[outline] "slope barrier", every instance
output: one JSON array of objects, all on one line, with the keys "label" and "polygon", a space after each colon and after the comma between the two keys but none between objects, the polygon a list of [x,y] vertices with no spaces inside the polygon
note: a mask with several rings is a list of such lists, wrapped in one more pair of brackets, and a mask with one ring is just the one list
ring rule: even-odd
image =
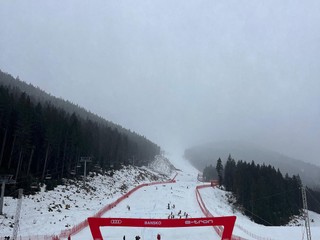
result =
[{"label": "slope barrier", "polygon": [[[199,189],[210,187],[214,187],[217,185],[206,184],[204,185],[200,185],[196,187],[196,198],[201,210],[206,217],[214,217],[206,207],[200,193]],[[253,238],[259,240],[273,240],[272,238],[268,238],[262,237],[250,232],[244,228],[237,224],[235,224],[235,226],[248,235]],[[218,226],[215,226],[214,228],[218,235],[221,236],[223,231],[223,228]],[[232,235],[232,240],[247,240],[247,239],[234,235]]]},{"label": "slope barrier", "polygon": [[[121,202],[126,199],[131,195],[138,190],[143,187],[161,184],[176,183],[175,179],[178,174],[176,173],[174,177],[170,180],[169,181],[159,182],[145,183],[138,186],[130,190],[130,191],[123,195],[115,201],[107,205],[100,210],[95,214],[91,217],[98,218],[99,218],[104,214],[110,210],[115,207]],[[65,230],[60,233],[59,235],[51,239],[56,240],[63,238],[67,238],[69,236],[75,235],[85,228],[88,227],[88,221],[86,218],[85,220],[76,225],[70,229]]]}]

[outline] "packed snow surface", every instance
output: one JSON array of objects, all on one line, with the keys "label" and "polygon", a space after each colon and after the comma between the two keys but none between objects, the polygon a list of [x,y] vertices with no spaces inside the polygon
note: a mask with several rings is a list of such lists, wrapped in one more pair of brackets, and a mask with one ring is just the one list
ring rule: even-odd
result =
[{"label": "packed snow surface", "polygon": [[[178,218],[178,212],[187,213],[189,217],[204,217],[198,205],[195,195],[195,186],[203,184],[197,181],[198,172],[186,161],[180,157],[169,157],[176,169],[174,173],[170,167],[162,166],[162,164],[167,164],[167,160],[162,161],[157,158],[157,163],[153,164],[150,169],[133,167],[127,167],[112,174],[92,176],[88,178],[86,188],[81,187],[81,183],[70,183],[65,186],[59,186],[53,191],[43,191],[36,195],[23,197],[19,231],[19,235],[26,236],[59,234],[63,230],[70,228],[88,217],[92,216],[104,206],[112,202],[134,187],[140,184],[155,181],[165,181],[177,174],[176,183],[163,184],[144,187],[135,192],[131,196],[103,215],[103,217],[148,218],[167,218],[171,214]],[[303,226],[269,227],[253,223],[249,218],[245,216],[228,204],[226,192],[216,188],[205,188],[200,190],[201,195],[209,211],[215,216],[228,216],[233,215],[237,216],[234,234],[247,239],[272,239],[276,240],[285,239],[306,239],[306,234]],[[177,228],[173,229],[125,227],[102,227],[101,231],[104,239],[123,239],[124,234],[127,240],[133,240],[135,236],[140,235],[142,240],[156,239],[156,235],[160,232],[162,240],[193,239],[191,240],[220,239],[212,227]],[[0,237],[12,235],[14,218],[17,201],[9,197],[5,197],[4,216],[0,216]],[[309,211],[310,220],[312,218],[311,226],[312,238],[320,240],[320,215]],[[88,227],[70,238],[78,240],[93,239]]]}]

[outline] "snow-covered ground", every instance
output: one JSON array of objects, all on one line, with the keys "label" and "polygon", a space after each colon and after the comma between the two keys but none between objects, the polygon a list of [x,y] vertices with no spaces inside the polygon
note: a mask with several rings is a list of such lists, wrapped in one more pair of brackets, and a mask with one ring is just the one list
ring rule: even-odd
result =
[{"label": "snow-covered ground", "polygon": [[[22,202],[19,232],[22,236],[37,235],[48,235],[57,234],[64,230],[69,228],[84,220],[86,218],[95,214],[103,207],[121,196],[130,189],[143,183],[148,183],[154,181],[164,181],[169,179],[169,177],[145,168],[139,168],[128,167],[114,172],[113,176],[103,175],[91,176],[87,177],[86,188],[83,188],[82,181],[74,183],[69,183],[65,186],[59,186],[53,191],[42,191],[35,195],[25,196]],[[17,204],[17,200],[10,197],[5,197],[3,210],[4,216],[0,216],[0,237],[12,235],[14,219]]]},{"label": "snow-covered ground", "polygon": [[[113,177],[100,175],[88,179],[88,186],[86,190],[71,184],[58,187],[53,191],[40,193],[23,199],[19,232],[21,236],[58,234],[63,230],[69,228],[98,212],[102,207],[112,202],[129,190],[141,183],[153,181],[164,181],[175,175],[170,169],[162,165],[160,159],[158,163],[150,166],[153,170],[129,167],[114,173]],[[196,179],[198,172],[187,162],[180,157],[171,156],[170,160],[178,170],[177,183],[163,184],[144,187],[135,192],[131,196],[103,215],[103,217],[149,218],[167,218],[172,213],[177,216],[178,211],[186,212],[191,217],[204,217],[195,198],[195,187],[201,184]],[[226,192],[219,189],[203,188],[200,192],[207,207],[214,216],[231,215],[237,216],[234,234],[247,239],[307,239],[303,226],[267,227],[253,223],[239,212],[233,210],[226,201]],[[162,240],[176,239],[219,239],[212,227],[171,229],[149,228],[117,228],[103,227],[101,229],[104,239],[121,239],[125,235],[127,239],[133,239],[137,235],[141,236],[141,240],[148,239],[156,239],[157,232],[162,235]],[[1,236],[12,235],[12,225],[17,201],[10,198],[5,198],[4,212],[6,217],[0,216],[0,228]],[[320,240],[320,215],[310,211],[310,218],[314,220],[311,224],[312,228],[312,237]],[[92,239],[89,228],[86,228],[71,238],[79,240]],[[175,208],[167,209],[168,203],[172,206],[174,204]],[[166,173],[169,177],[165,177],[162,173]],[[130,210],[126,207],[130,205]]]}]

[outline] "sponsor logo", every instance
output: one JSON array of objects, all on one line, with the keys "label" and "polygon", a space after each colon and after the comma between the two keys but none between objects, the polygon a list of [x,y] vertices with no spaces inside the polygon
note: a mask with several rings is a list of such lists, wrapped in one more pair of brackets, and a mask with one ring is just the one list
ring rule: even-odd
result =
[{"label": "sponsor logo", "polygon": [[161,221],[146,221],[145,220],[144,225],[161,225]]},{"label": "sponsor logo", "polygon": [[118,225],[122,223],[122,220],[116,219],[114,219],[110,221],[111,224],[115,224],[116,225],[117,224]]},{"label": "sponsor logo", "polygon": [[187,225],[193,224],[197,225],[206,224],[213,224],[213,220],[186,220],[185,223]]}]

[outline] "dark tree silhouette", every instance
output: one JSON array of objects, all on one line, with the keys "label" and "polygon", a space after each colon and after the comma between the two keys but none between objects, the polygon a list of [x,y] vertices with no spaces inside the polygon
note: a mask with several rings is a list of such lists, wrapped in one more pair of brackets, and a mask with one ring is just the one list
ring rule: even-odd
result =
[{"label": "dark tree silhouette", "polygon": [[94,161],[88,165],[88,170],[96,170],[103,171],[131,164],[134,157],[134,164],[140,166],[148,164],[156,155],[160,154],[160,147],[144,137],[105,120],[76,106],[62,100],[51,97],[40,90],[0,71],[0,174],[12,174],[17,181],[16,188],[23,186],[27,194],[31,189],[31,185],[46,181],[48,186],[52,187],[64,177],[76,177],[80,172],[77,168],[81,156],[90,156]]},{"label": "dark tree silhouette", "polygon": [[232,192],[237,200],[237,204],[241,205],[245,214],[251,217],[254,222],[266,225],[282,225],[287,223],[293,215],[298,215],[302,207],[300,190],[301,182],[300,177],[294,175],[290,178],[287,174],[284,178],[280,171],[271,166],[257,165],[253,162],[249,163],[241,161],[235,162],[230,155],[226,162],[224,175],[225,179],[226,189]]}]

